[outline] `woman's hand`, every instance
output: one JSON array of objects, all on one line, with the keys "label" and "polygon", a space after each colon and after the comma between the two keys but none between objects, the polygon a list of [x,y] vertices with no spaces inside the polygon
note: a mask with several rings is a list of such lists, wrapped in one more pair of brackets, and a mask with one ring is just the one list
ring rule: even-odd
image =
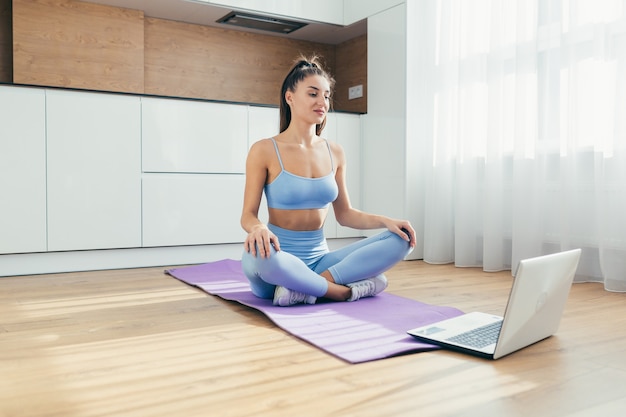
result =
[{"label": "woman's hand", "polygon": [[408,220],[402,220],[387,218],[384,222],[387,229],[396,234],[402,238],[409,243],[411,248],[414,248],[416,244],[416,235],[415,231],[412,226]]},{"label": "woman's hand", "polygon": [[276,251],[280,250],[278,238],[268,229],[266,225],[260,224],[262,225],[255,226],[247,236],[244,242],[244,249],[249,253],[255,257],[257,256],[257,247],[258,249],[258,254],[263,258],[268,258],[271,253],[271,247],[273,246]]}]

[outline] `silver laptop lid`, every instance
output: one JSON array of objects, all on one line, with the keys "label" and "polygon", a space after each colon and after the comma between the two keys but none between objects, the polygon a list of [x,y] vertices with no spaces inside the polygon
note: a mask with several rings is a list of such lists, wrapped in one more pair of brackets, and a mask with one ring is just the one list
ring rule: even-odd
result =
[{"label": "silver laptop lid", "polygon": [[522,260],[519,265],[507,305],[501,332],[494,354],[494,360],[552,335],[557,331],[577,267],[581,252],[580,248],[558,253]]}]

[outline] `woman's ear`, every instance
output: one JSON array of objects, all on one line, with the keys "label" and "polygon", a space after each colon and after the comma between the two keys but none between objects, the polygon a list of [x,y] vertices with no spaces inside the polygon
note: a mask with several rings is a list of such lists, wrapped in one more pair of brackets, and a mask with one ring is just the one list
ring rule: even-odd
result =
[{"label": "woman's ear", "polygon": [[293,95],[292,91],[288,90],[285,93],[285,100],[288,105],[292,105],[292,99]]}]

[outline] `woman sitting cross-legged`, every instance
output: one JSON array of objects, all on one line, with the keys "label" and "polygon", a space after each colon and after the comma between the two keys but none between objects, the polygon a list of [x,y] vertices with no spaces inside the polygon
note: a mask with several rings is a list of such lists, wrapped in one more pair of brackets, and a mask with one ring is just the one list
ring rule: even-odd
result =
[{"label": "woman sitting cross-legged", "polygon": [[[277,136],[256,142],[250,149],[246,163],[246,179],[241,225],[248,234],[245,240],[242,261],[243,270],[250,282],[252,291],[258,297],[273,299],[275,305],[286,306],[302,303],[313,304],[319,298],[337,301],[353,301],[378,294],[387,287],[387,279],[383,273],[408,255],[415,245],[415,232],[409,222],[364,212],[352,207],[346,186],[346,158],[341,146],[320,136],[325,125],[334,81],[315,58],[298,60],[282,83],[280,106],[280,132]],[[323,226],[331,202],[339,225],[360,229],[387,228],[383,232],[333,251],[329,250],[323,231]],[[261,222],[258,216],[263,191],[266,196],[269,214],[268,225]]]}]

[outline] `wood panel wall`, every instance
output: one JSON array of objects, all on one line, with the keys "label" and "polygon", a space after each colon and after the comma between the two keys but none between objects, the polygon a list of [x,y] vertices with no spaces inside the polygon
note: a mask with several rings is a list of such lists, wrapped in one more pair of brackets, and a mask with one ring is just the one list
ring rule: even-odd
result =
[{"label": "wood panel wall", "polygon": [[278,105],[280,84],[298,54],[317,54],[322,56],[328,68],[337,80],[334,110],[366,113],[366,98],[347,101],[348,86],[363,84],[366,92],[367,46],[366,37],[360,37],[337,46],[289,39],[144,17],[142,11],[99,5],[72,0],[13,0],[13,83],[23,84],[216,100],[273,105]]},{"label": "wood panel wall", "polygon": [[144,41],[143,12],[69,0],[14,0],[13,5],[14,83],[120,92],[143,93],[143,49]]},{"label": "wood panel wall", "polygon": [[240,31],[228,30],[164,20],[147,18],[145,23],[145,93],[151,94],[186,97],[200,97],[239,102],[270,104],[278,105],[280,88],[282,80],[299,54],[309,54],[316,53],[323,56],[329,69],[334,73],[335,61],[335,48],[331,45],[291,40],[274,36],[253,34]]},{"label": "wood panel wall", "polygon": [[13,64],[12,43],[12,0],[0,0],[0,83],[11,83],[13,78],[12,71]]},{"label": "wood panel wall", "polygon": [[[336,80],[336,85],[333,102],[336,108],[344,111],[366,113],[367,111],[367,34],[337,45],[336,50],[336,65],[337,71],[335,76]],[[363,85],[363,97],[358,99],[348,100],[348,91],[350,87],[359,85]]]}]

